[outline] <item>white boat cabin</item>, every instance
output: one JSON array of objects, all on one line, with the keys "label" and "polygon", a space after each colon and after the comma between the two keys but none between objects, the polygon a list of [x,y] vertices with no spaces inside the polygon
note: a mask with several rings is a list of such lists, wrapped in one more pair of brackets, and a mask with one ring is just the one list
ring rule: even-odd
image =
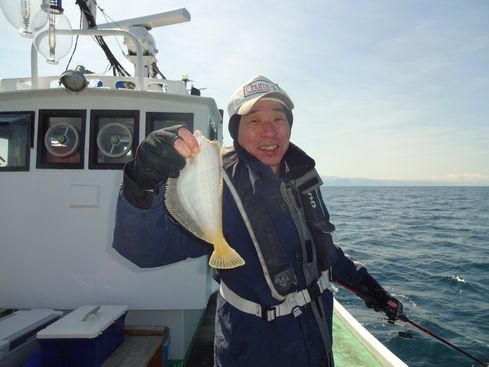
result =
[{"label": "white boat cabin", "polygon": [[[207,302],[210,292],[216,290],[205,257],[153,269],[140,269],[122,257],[111,248],[116,205],[124,164],[132,159],[139,143],[150,131],[177,124],[183,124],[191,130],[200,130],[209,138],[222,141],[222,115],[213,99],[187,91],[187,81],[150,78],[143,74],[142,57],[137,56],[135,77],[109,76],[75,72],[60,84],[60,76],[37,76],[37,53],[32,46],[32,72],[30,77],[0,80],[0,308],[50,308],[58,310],[69,310],[85,305],[121,304],[129,306],[128,323],[141,324],[159,324],[168,326],[172,335],[172,358],[183,358]],[[78,31],[87,35],[116,33],[131,38],[127,31],[105,29]],[[80,74],[83,85],[77,84]],[[142,49],[136,38],[136,47]],[[184,8],[180,13],[188,14]]]}]

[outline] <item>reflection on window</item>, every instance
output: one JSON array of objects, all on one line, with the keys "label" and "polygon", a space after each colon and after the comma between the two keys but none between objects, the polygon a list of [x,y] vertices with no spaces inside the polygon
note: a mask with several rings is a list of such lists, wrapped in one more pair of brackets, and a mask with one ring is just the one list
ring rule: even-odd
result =
[{"label": "reflection on window", "polygon": [[155,130],[176,125],[183,125],[192,132],[195,124],[193,122],[194,118],[193,113],[178,113],[166,112],[162,113],[156,112],[148,112],[146,115],[146,135]]},{"label": "reflection on window", "polygon": [[90,159],[89,168],[94,169],[122,169],[125,163],[133,158],[133,153],[137,147],[138,139],[139,111],[93,110],[91,111],[90,154]]},{"label": "reflection on window", "polygon": [[34,119],[34,112],[0,112],[0,171],[29,171],[30,154],[29,147],[31,147],[32,138],[31,135],[33,130],[32,127]]},{"label": "reflection on window", "polygon": [[82,169],[84,161],[84,147],[85,125],[86,112],[83,110],[40,110],[39,115],[39,126],[37,148],[37,168],[61,168]]}]

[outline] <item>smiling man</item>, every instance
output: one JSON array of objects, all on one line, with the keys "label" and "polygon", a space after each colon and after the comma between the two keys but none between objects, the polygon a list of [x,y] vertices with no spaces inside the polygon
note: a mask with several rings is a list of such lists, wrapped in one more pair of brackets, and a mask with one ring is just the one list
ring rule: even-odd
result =
[{"label": "smiling man", "polygon": [[238,130],[238,144],[242,147],[249,153],[254,156],[265,165],[271,167],[275,174],[277,173],[282,159],[289,147],[290,127],[286,115],[284,106],[280,103],[273,100],[265,99],[257,101],[249,112],[241,117]]},{"label": "smiling man", "polygon": [[257,159],[277,173],[283,157],[288,149],[292,120],[291,111],[294,107],[293,103],[285,92],[276,84],[264,77],[260,76],[236,91],[229,104],[228,110],[230,117],[229,130],[233,139],[238,140],[238,144]]},{"label": "smiling man", "polygon": [[[245,265],[233,269],[219,270],[220,286],[217,302],[214,349],[215,365],[224,367],[245,366],[334,366],[332,351],[332,321],[333,297],[329,281],[334,281],[356,291],[375,311],[384,311],[391,320],[396,320],[402,311],[402,304],[382,288],[361,264],[349,258],[334,244],[331,234],[334,230],[320,192],[321,180],[314,167],[315,161],[290,141],[294,104],[286,92],[277,84],[261,75],[247,82],[233,94],[228,105],[229,131],[234,141],[233,146],[223,151],[224,184],[223,197],[223,230],[226,241],[245,259]],[[177,177],[187,158],[199,154],[198,144],[190,131],[179,125],[150,133],[139,147],[135,159],[125,167],[123,188],[119,197],[113,248],[140,267],[152,267],[168,264],[190,257],[209,255],[213,248],[201,243],[169,219],[163,208],[163,183],[169,177]]]}]

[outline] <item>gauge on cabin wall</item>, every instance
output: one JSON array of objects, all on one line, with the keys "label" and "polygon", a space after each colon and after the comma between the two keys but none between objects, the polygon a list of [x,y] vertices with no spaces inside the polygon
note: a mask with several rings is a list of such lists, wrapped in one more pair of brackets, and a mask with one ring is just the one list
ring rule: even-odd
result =
[{"label": "gauge on cabin wall", "polygon": [[84,161],[84,147],[85,125],[86,111],[82,110],[39,110],[39,127],[37,143],[37,168],[67,168],[82,169]]},{"label": "gauge on cabin wall", "polygon": [[102,128],[98,133],[97,138],[97,146],[101,153],[106,156],[112,158],[118,158],[127,154],[131,150],[133,139],[132,133],[128,127],[120,123],[109,123]]},{"label": "gauge on cabin wall", "polygon": [[89,169],[122,169],[125,163],[132,159],[138,142],[139,116],[139,111],[129,110],[130,111],[118,110],[91,110],[90,141],[90,150]]},{"label": "gauge on cabin wall", "polygon": [[78,130],[72,125],[68,123],[59,123],[50,127],[45,134],[44,143],[46,150],[52,155],[56,157],[67,157],[71,155],[76,152],[79,146],[79,142],[80,140]]}]

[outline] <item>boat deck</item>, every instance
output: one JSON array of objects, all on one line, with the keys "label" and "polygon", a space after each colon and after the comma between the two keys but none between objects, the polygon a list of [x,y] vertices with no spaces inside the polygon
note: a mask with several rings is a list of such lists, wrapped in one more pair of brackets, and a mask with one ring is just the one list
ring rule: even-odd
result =
[{"label": "boat deck", "polygon": [[[364,367],[397,366],[401,367],[406,365],[395,356],[362,327],[339,303],[335,302],[335,307],[333,321],[333,350],[335,361],[335,367],[345,367],[360,366]],[[217,292],[210,297],[207,308],[204,314],[201,326],[191,349],[185,366],[190,367],[206,367],[213,366],[214,315],[215,315]],[[356,323],[356,332],[352,330],[351,322]]]}]

